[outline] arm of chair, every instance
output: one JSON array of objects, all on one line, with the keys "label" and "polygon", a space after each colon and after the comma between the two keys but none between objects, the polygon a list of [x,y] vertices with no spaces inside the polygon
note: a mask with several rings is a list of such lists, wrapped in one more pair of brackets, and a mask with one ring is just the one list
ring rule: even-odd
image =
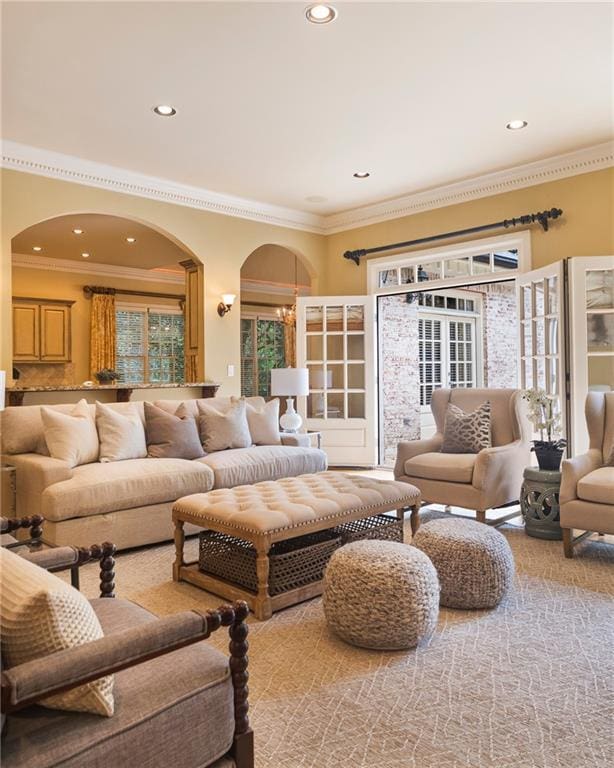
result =
[{"label": "arm of chair", "polygon": [[[94,560],[100,561],[100,596],[104,598],[111,598],[115,596],[114,591],[114,571],[116,546],[109,542],[105,542],[101,545],[93,545],[88,548],[68,546],[23,552],[22,557],[47,570],[54,572],[78,568]],[[78,574],[73,571],[72,585],[78,589],[79,585]]]},{"label": "arm of chair", "polygon": [[437,433],[430,438],[411,441],[407,441],[399,442],[397,446],[397,456],[394,471],[394,475],[395,479],[405,474],[404,464],[407,460],[421,454],[440,451],[443,443],[443,434]]},{"label": "arm of chair", "polygon": [[232,606],[223,606],[217,610],[201,614],[195,611],[186,611],[119,632],[100,639],[7,669],[2,674],[2,712],[7,713],[27,707],[42,699],[116,672],[205,639],[221,626],[229,626],[231,656],[230,665],[235,697],[235,720],[241,719],[244,730],[249,726],[247,715],[247,625],[245,621],[249,611],[247,603],[237,602]]},{"label": "arm of chair", "polygon": [[561,504],[571,501],[577,498],[577,484],[583,477],[592,471],[601,467],[603,463],[601,451],[597,449],[591,449],[587,453],[562,461],[562,472],[560,494],[559,498]]},{"label": "arm of chair", "polygon": [[516,468],[518,475],[518,495],[520,491],[522,473],[528,462],[529,456],[526,443],[520,439],[505,445],[483,449],[478,453],[474,467],[472,485],[486,494],[486,496],[491,496],[493,491],[502,484],[508,483]]},{"label": "arm of chair", "polygon": [[[42,535],[42,526],[44,519],[39,515],[34,515],[30,517],[12,518],[0,517],[0,533],[5,534],[9,534],[17,530],[28,528],[30,529],[30,537],[28,543],[32,546],[38,546],[41,544],[40,539]],[[16,542],[16,545],[20,545],[24,542]]]},{"label": "arm of chair", "polygon": [[16,471],[16,486],[17,508],[18,513],[23,512],[30,514],[41,514],[41,497],[44,490],[51,485],[69,479],[73,476],[72,470],[66,462],[46,456],[31,453],[13,455],[5,457],[7,463],[15,467]]}]

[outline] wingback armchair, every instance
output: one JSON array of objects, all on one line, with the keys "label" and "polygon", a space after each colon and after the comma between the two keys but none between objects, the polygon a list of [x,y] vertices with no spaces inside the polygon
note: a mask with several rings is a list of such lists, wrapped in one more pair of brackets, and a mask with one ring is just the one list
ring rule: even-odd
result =
[{"label": "wingback armchair", "polygon": [[[614,466],[605,464],[614,457],[614,392],[589,392],[586,400],[585,413],[589,436],[589,451],[571,459],[563,461],[560,497],[560,523],[563,530],[564,555],[569,558],[573,557],[573,545],[593,532],[614,534]],[[578,536],[573,538],[574,528],[584,532]]]},{"label": "wingback armchair", "polygon": [[[512,389],[438,389],[433,392],[431,406],[437,429],[436,434],[429,438],[399,443],[394,474],[396,479],[419,487],[423,500],[475,510],[477,521],[498,524],[519,513],[510,513],[493,520],[486,520],[486,511],[518,500],[522,483],[524,469],[530,462],[530,428],[520,390]],[[492,446],[476,454],[442,453],[445,416],[449,402],[466,412],[471,412],[486,401],[491,403],[491,424]],[[416,511],[412,515],[412,531],[417,529],[418,517]]]}]

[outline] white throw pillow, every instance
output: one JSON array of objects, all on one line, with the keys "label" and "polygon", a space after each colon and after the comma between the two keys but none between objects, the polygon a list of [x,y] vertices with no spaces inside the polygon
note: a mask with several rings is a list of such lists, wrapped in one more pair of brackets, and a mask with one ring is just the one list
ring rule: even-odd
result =
[{"label": "white throw pillow", "polygon": [[51,457],[64,461],[72,467],[97,461],[99,454],[99,441],[94,418],[85,399],[81,399],[69,414],[62,413],[48,407],[41,406],[41,417],[43,422],[45,439]]},{"label": "white throw pillow", "polygon": [[[99,621],[90,604],[81,593],[54,575],[4,548],[0,548],[0,620],[2,656],[7,668],[35,660],[41,661],[43,657],[102,638],[103,632]],[[113,676],[106,676],[68,691],[48,697],[39,703],[49,708],[111,716],[114,710]]]},{"label": "white throw pillow", "polygon": [[100,442],[99,461],[104,462],[112,462],[147,457],[147,450],[144,426],[137,409],[134,405],[120,413],[109,406],[96,401],[96,424]]},{"label": "white throw pillow", "polygon": [[278,397],[266,403],[262,408],[257,408],[250,403],[246,403],[246,411],[248,424],[252,442],[256,445],[277,445],[281,444],[281,440],[279,428],[279,411],[280,403]]},{"label": "white throw pillow", "polygon": [[198,401],[200,438],[204,449],[207,453],[233,448],[243,448],[251,446],[251,438],[246,413],[246,404],[244,399],[233,398],[229,409],[223,413],[201,401]]}]

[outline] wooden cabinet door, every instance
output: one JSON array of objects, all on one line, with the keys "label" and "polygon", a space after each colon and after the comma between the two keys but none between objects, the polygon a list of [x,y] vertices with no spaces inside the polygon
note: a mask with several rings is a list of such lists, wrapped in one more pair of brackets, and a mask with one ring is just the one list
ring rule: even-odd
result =
[{"label": "wooden cabinet door", "polygon": [[40,360],[44,362],[68,362],[71,358],[70,315],[71,307],[66,305],[41,303],[40,308]]},{"label": "wooden cabinet door", "polygon": [[13,304],[13,360],[18,361],[38,361],[40,357],[40,313],[38,304]]}]

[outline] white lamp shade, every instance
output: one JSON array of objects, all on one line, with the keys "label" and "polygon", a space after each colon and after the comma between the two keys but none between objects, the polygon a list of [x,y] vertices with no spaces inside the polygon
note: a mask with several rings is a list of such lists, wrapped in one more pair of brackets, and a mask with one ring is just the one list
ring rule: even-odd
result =
[{"label": "white lamp shade", "polygon": [[222,294],[222,302],[226,305],[231,307],[234,303],[236,296],[235,294]]},{"label": "white lamp shade", "polygon": [[281,369],[271,369],[271,394],[274,395],[291,397],[298,396],[307,396],[309,393],[309,376],[308,369],[304,368],[285,368]]},{"label": "white lamp shade", "polygon": [[0,411],[4,410],[5,404],[5,389],[6,375],[5,371],[0,370]]}]

